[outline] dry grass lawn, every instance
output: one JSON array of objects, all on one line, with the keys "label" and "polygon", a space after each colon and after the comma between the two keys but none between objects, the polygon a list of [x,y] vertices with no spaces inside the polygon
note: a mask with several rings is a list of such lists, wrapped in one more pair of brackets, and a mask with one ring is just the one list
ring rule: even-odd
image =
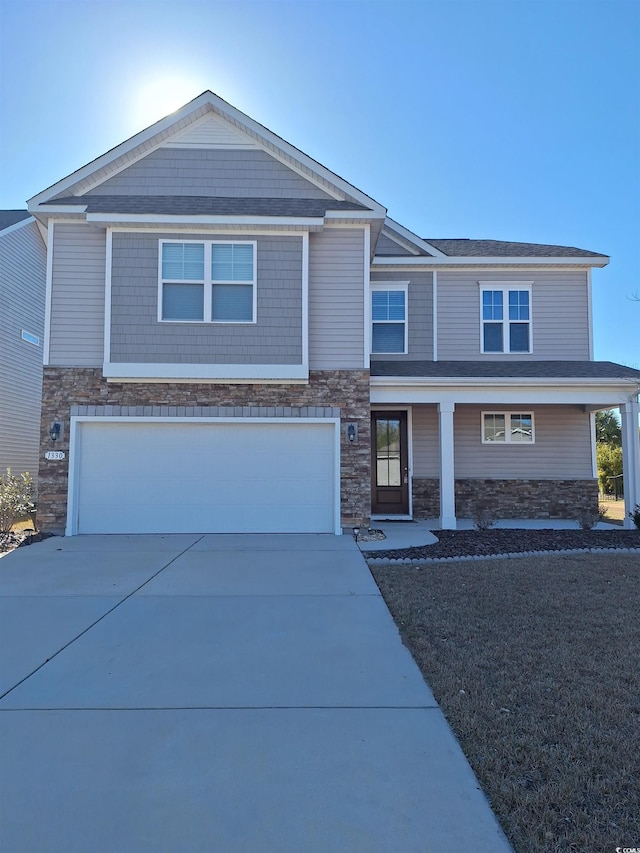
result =
[{"label": "dry grass lawn", "polygon": [[562,556],[415,566],[378,566],[371,568],[396,622],[456,734],[505,831],[517,853],[612,851],[617,847],[640,846],[640,556],[627,554]]},{"label": "dry grass lawn", "polygon": [[625,503],[622,499],[617,501],[611,500],[600,500],[599,504],[600,508],[606,510],[606,517],[603,521],[622,524],[625,517]]}]

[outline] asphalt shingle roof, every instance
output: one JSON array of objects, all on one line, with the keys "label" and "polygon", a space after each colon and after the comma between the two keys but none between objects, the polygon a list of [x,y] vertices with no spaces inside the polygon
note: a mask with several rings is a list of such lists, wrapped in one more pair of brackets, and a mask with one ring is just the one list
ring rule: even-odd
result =
[{"label": "asphalt shingle roof", "polygon": [[457,257],[597,257],[609,257],[603,254],[572,247],[542,244],[489,240],[461,239],[440,239],[422,238],[428,243],[448,256]]},{"label": "asphalt shingle roof", "polygon": [[31,214],[26,210],[0,210],[0,231],[5,229],[31,216]]},{"label": "asphalt shingle roof", "polygon": [[144,196],[121,195],[87,195],[83,196],[71,196],[55,199],[52,203],[64,205],[86,205],[88,213],[149,214],[188,215],[216,215],[299,216],[317,217],[324,216],[326,211],[357,210],[367,211],[366,207],[352,202],[327,199],[267,198],[183,196],[148,195]]},{"label": "asphalt shingle roof", "polygon": [[371,375],[379,377],[436,378],[530,378],[551,379],[555,378],[576,379],[631,379],[640,384],[640,370],[610,362],[588,361],[512,361],[508,360],[498,361],[371,361]]}]

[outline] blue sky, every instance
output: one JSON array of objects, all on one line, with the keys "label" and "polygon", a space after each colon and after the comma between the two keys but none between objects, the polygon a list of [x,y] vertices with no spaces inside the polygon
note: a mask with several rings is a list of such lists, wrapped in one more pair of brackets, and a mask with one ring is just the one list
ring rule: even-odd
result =
[{"label": "blue sky", "polygon": [[640,302],[630,298],[640,292],[640,3],[635,0],[574,0],[483,2],[389,0],[269,0],[183,1],[131,0],[0,0],[0,208],[24,207],[25,200],[209,88],[384,204],[392,217],[423,237],[495,238],[578,246],[611,255],[611,266],[593,273],[595,357],[640,367]]}]

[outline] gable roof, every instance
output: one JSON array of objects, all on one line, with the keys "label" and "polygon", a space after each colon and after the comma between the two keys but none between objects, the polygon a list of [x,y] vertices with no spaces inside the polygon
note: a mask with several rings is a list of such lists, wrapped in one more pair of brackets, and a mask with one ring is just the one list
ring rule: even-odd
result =
[{"label": "gable roof", "polygon": [[28,210],[17,210],[0,210],[0,232],[26,219],[31,218],[31,215]]},{"label": "gable roof", "polygon": [[88,189],[97,187],[110,177],[179,135],[187,127],[208,114],[214,114],[258,144],[271,155],[339,200],[350,200],[372,211],[372,217],[383,219],[387,210],[379,203],[287,142],[210,91],[205,91],[182,108],[132,137],[30,199],[29,210],[35,212],[39,205],[47,204],[58,195],[67,192],[71,195],[83,195]]},{"label": "gable roof", "polygon": [[451,257],[551,257],[594,257],[607,258],[603,254],[577,248],[553,245],[492,240],[479,240],[463,238],[445,239],[437,239],[425,238],[425,242],[437,248],[441,253]]}]

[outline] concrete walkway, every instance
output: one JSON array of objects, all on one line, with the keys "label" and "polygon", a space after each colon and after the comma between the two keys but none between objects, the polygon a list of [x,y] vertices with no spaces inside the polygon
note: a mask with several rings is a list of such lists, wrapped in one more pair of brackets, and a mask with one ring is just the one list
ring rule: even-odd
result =
[{"label": "concrete walkway", "polygon": [[0,562],[0,849],[17,853],[57,851],[212,851],[399,852],[472,850],[491,853],[511,850],[439,709],[405,647],[351,536],[203,536],[177,535],[55,538],[15,551]]}]

